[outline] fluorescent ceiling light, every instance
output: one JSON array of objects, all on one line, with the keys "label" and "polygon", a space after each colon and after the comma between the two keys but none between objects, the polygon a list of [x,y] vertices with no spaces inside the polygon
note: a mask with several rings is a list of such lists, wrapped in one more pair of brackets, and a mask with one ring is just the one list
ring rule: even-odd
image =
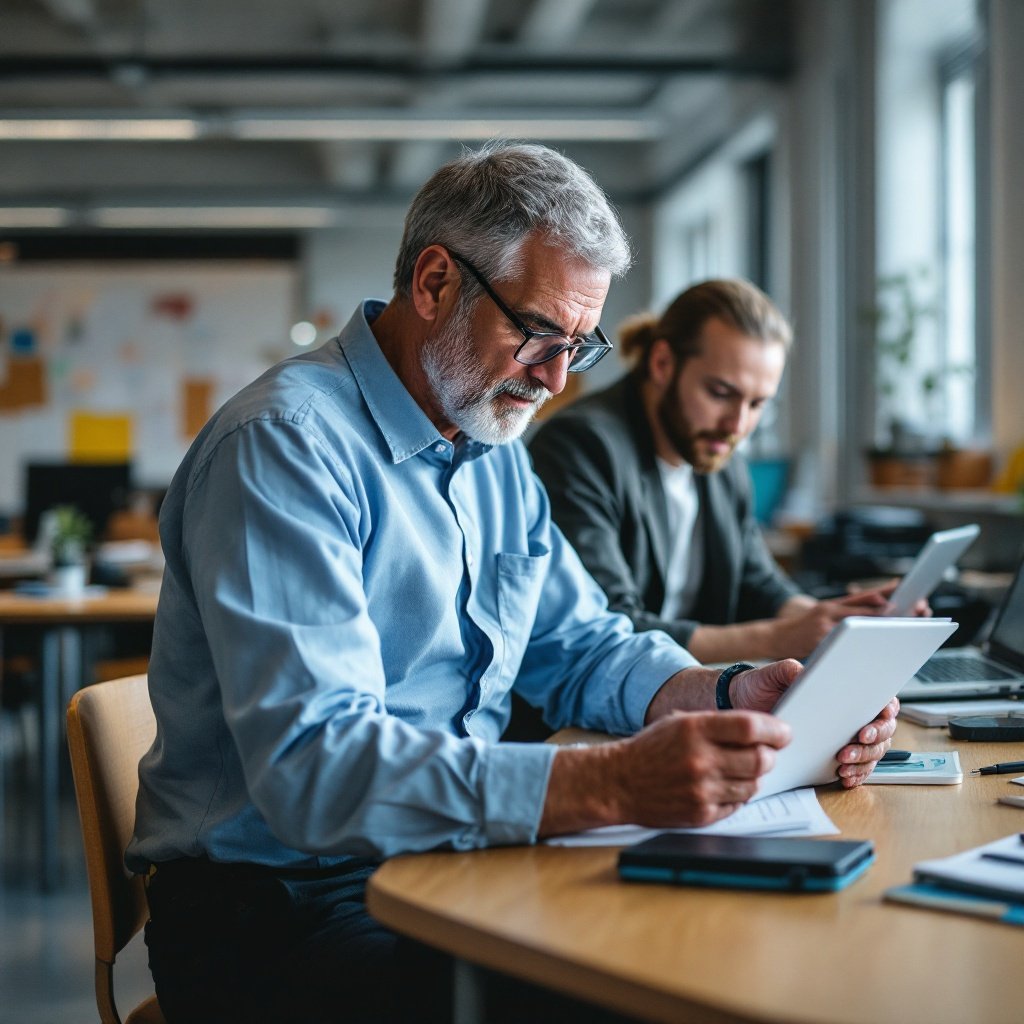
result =
[{"label": "fluorescent ceiling light", "polygon": [[71,221],[71,213],[68,209],[60,207],[26,207],[6,207],[0,208],[0,228],[56,228],[66,226]]},{"label": "fluorescent ceiling light", "polygon": [[91,117],[85,118],[62,117],[58,118],[12,118],[0,119],[0,140],[35,141],[115,141],[120,140],[143,141],[189,141],[198,138],[200,128],[197,120],[184,118],[159,118]]},{"label": "fluorescent ceiling light", "polygon": [[236,138],[248,140],[400,141],[483,140],[498,136],[547,140],[642,141],[660,137],[661,125],[652,119],[567,117],[551,118],[430,118],[262,117],[244,116],[229,120],[225,127],[228,134]]},{"label": "fluorescent ceiling light", "polygon": [[88,220],[96,226],[110,228],[233,228],[244,229],[277,228],[311,229],[337,226],[341,221],[341,211],[327,207],[269,207],[211,206],[171,207],[125,207],[98,207],[88,213]]},{"label": "fluorescent ceiling light", "polygon": [[198,117],[133,117],[113,114],[109,116],[95,113],[78,117],[68,111],[47,118],[20,112],[0,117],[0,141],[190,141],[206,138],[224,138],[251,141],[477,141],[495,137],[508,137],[555,141],[580,141],[637,142],[660,138],[665,128],[659,119],[612,116],[578,116],[564,111],[544,117],[476,114],[467,116],[456,113],[442,117],[397,117],[386,111],[378,115],[361,110],[357,113],[294,112],[291,116],[274,111]]}]

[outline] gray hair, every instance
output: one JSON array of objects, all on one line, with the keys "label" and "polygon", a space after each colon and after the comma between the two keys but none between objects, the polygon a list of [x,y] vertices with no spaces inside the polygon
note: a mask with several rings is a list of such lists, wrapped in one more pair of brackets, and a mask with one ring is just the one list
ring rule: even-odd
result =
[{"label": "gray hair", "polygon": [[[630,246],[618,218],[603,192],[586,171],[564,156],[542,145],[492,142],[476,151],[470,151],[441,167],[418,191],[408,211],[394,274],[395,294],[410,296],[414,268],[421,251],[433,244],[442,244],[470,260],[485,277],[508,281],[518,271],[521,246],[536,231],[593,267],[621,277],[631,262]],[[463,275],[464,298],[472,297],[479,289],[473,277]]]}]

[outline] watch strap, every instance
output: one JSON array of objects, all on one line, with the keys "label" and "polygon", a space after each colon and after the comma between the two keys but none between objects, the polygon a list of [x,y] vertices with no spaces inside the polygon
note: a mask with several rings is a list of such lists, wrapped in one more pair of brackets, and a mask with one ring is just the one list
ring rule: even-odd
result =
[{"label": "watch strap", "polygon": [[729,710],[733,708],[729,693],[729,688],[732,680],[736,675],[754,668],[752,664],[740,662],[731,665],[721,672],[717,680],[715,694],[716,706],[718,710]]}]

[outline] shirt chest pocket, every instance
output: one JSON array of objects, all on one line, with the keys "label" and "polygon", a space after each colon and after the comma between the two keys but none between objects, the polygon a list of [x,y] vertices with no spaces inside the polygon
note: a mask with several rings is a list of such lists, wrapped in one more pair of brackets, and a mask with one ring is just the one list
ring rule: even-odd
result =
[{"label": "shirt chest pocket", "polygon": [[550,561],[550,550],[541,545],[532,545],[530,554],[497,553],[497,562],[499,619],[503,642],[503,654],[500,672],[501,678],[511,684],[518,673],[536,619],[540,597]]}]

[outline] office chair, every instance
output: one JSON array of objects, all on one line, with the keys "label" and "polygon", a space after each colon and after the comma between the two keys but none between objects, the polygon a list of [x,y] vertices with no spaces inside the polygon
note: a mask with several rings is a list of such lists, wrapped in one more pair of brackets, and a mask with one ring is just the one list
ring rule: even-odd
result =
[{"label": "office chair", "polygon": [[[74,694],[67,711],[67,734],[84,844],[94,926],[96,1000],[102,1024],[122,1024],[114,999],[113,970],[116,957],[149,919],[142,877],[127,874],[122,857],[134,829],[139,760],[153,742],[156,727],[144,674],[88,686]],[[129,1014],[125,1024],[165,1024],[155,995],[147,998]]]}]

